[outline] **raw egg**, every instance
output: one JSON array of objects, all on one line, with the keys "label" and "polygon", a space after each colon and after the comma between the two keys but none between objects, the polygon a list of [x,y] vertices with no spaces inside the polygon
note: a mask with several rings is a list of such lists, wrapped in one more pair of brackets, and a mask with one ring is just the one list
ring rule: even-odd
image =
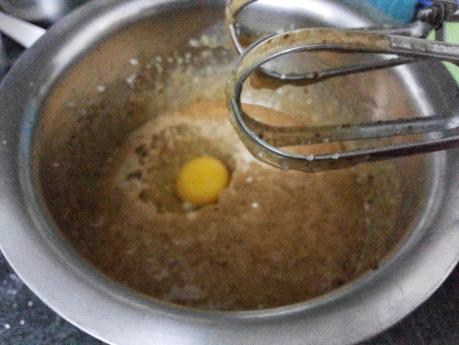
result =
[{"label": "raw egg", "polygon": [[221,192],[227,187],[229,180],[229,173],[227,168],[224,163],[217,159],[209,156],[202,156],[188,161],[180,170],[176,183],[177,194],[183,201],[188,202],[196,206],[203,206],[213,203],[217,201]]}]

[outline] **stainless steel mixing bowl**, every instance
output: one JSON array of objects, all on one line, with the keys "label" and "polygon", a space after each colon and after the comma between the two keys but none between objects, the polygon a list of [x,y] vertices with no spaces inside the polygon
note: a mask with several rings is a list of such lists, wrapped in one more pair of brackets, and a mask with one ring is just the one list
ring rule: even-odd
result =
[{"label": "stainless steel mixing bowl", "polygon": [[[172,52],[203,31],[222,23],[224,1],[148,0],[98,0],[84,6],[57,24],[16,63],[0,87],[0,247],[16,272],[41,299],[67,320],[96,337],[112,344],[142,345],[149,344],[248,344],[351,344],[370,337],[396,323],[427,299],[444,280],[459,260],[459,151],[439,153],[426,157],[424,165],[408,168],[407,184],[413,190],[416,208],[409,207],[401,211],[399,226],[407,234],[377,269],[326,295],[306,302],[269,310],[238,312],[205,311],[181,307],[153,300],[121,286],[106,278],[80,257],[60,232],[46,195],[55,187],[47,172],[53,164],[47,159],[53,156],[64,141],[73,135],[86,136],[76,130],[78,122],[70,109],[75,101],[88,103],[102,114],[124,110],[133,95],[125,85],[108,100],[109,89],[132,76],[136,64],[128,63],[132,57]],[[442,65],[421,63],[384,72],[373,79],[374,85],[384,85],[379,90],[389,108],[392,103],[403,102],[412,114],[448,113],[456,107],[456,85]],[[381,19],[377,14],[345,7],[340,1],[323,0],[297,1],[263,1],[245,13],[241,19],[265,29],[288,23],[358,27],[378,24]],[[110,121],[103,117],[92,126],[104,129],[99,136],[88,136],[86,155],[89,161],[103,160],[122,138],[145,119]],[[416,169],[423,167],[424,183],[416,188]]]}]

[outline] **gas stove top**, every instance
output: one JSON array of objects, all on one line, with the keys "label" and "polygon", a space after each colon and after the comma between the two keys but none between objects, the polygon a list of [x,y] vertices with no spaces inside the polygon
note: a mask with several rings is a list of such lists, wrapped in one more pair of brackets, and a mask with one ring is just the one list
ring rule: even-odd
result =
[{"label": "gas stove top", "polygon": [[24,49],[7,37],[0,35],[0,79],[2,79],[17,58],[19,57],[23,50]]}]

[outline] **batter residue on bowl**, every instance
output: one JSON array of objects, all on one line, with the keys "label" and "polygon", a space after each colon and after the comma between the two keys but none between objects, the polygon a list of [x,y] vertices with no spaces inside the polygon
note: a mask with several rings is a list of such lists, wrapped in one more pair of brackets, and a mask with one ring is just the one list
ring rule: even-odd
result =
[{"label": "batter residue on bowl", "polygon": [[[223,102],[198,102],[192,106],[164,116],[154,118],[132,134],[107,164],[105,174],[98,187],[96,215],[88,232],[80,234],[85,245],[84,255],[116,280],[156,298],[194,307],[229,310],[275,307],[302,301],[334,289],[374,266],[385,251],[384,240],[393,229],[402,198],[399,174],[391,162],[359,166],[355,168],[311,175],[299,172],[277,170],[257,162],[244,148],[227,119],[227,111]],[[175,182],[180,168],[188,159],[207,154],[222,160],[231,171],[230,184],[220,196],[218,203],[196,209],[188,209],[175,194]],[[287,119],[274,111],[257,106],[247,106],[254,116]]]}]

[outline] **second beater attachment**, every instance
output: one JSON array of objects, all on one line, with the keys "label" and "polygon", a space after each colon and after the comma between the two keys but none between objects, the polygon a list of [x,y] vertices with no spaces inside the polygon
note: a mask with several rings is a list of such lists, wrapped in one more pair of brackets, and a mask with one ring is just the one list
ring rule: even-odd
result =
[{"label": "second beater attachment", "polygon": [[[419,10],[417,22],[403,28],[365,29],[353,30],[320,28],[302,29],[271,35],[254,43],[244,50],[239,43],[234,44],[241,55],[238,65],[233,72],[227,87],[227,98],[231,121],[244,144],[259,160],[280,168],[313,172],[343,168],[359,163],[388,159],[415,154],[431,152],[449,149],[459,146],[459,114],[441,115],[386,121],[341,125],[285,127],[269,125],[254,119],[242,110],[241,99],[243,85],[253,72],[259,71],[271,77],[289,82],[308,81],[308,84],[330,78],[360,72],[385,68],[419,60],[432,60],[445,61],[459,65],[459,46],[438,40],[444,38],[443,24],[449,19],[453,18],[458,8],[456,1],[433,1],[433,6]],[[304,73],[285,74],[268,67],[268,63],[286,55],[302,52],[321,52],[387,54],[389,58],[353,65]],[[390,137],[410,136],[414,134],[429,134],[420,139],[394,144],[378,145],[346,151],[321,154],[308,153],[304,154],[290,153],[283,149],[287,147],[360,140],[373,140]],[[237,37],[238,31],[235,19],[241,9],[256,0],[236,0],[229,3],[227,10],[227,22],[230,35],[234,41]],[[418,37],[424,37],[433,28],[437,33],[437,40],[433,41]]]}]

